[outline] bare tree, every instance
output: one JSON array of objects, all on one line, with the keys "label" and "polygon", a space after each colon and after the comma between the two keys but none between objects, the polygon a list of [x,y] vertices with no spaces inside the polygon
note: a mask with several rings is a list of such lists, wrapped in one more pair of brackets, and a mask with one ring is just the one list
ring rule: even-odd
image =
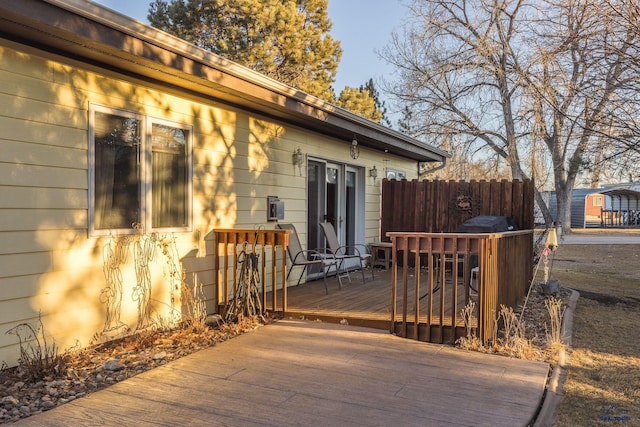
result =
[{"label": "bare tree", "polygon": [[532,28],[533,38],[528,42],[534,52],[532,59],[521,71],[527,82],[529,95],[534,101],[535,136],[541,138],[551,155],[558,210],[558,218],[568,229],[570,222],[570,205],[572,192],[579,174],[591,165],[600,165],[608,149],[616,144],[614,140],[603,136],[612,135],[612,117],[638,100],[628,96],[629,83],[636,79],[627,55],[632,45],[638,41],[637,34],[628,27],[618,27],[595,7],[597,1],[548,0]]},{"label": "bare tree", "polygon": [[[543,166],[551,170],[557,198],[558,219],[569,229],[571,195],[577,176],[594,163],[607,144],[599,144],[604,122],[624,106],[630,112],[629,102],[639,102],[628,96],[633,74],[627,55],[633,44],[638,42],[637,35],[629,26],[612,28],[611,21],[594,7],[594,0],[457,0],[414,0],[410,9],[412,17],[403,34],[396,34],[382,55],[398,68],[399,79],[384,86],[419,120],[410,127],[433,144],[447,136],[450,143],[476,147],[479,153],[493,153],[504,159],[511,169],[512,179],[544,177]],[[536,197],[548,224],[553,220],[538,191]]]},{"label": "bare tree", "polygon": [[605,0],[598,4],[598,11],[611,22],[611,27],[615,29],[625,29],[625,31],[615,31],[611,33],[612,38],[617,36],[619,45],[622,37],[629,38],[629,45],[618,53],[628,65],[632,76],[625,81],[625,95],[615,111],[611,116],[611,126],[608,138],[614,141],[613,147],[609,147],[603,158],[603,162],[609,163],[618,174],[625,174],[634,179],[640,178],[640,170],[638,166],[640,158],[640,107],[637,102],[625,102],[629,99],[637,99],[640,92],[640,45],[638,41],[640,34],[640,3],[636,0]]}]

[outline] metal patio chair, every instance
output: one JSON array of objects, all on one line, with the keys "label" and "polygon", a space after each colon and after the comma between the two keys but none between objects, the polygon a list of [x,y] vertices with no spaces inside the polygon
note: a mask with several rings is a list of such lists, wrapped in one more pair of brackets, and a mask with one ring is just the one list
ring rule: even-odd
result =
[{"label": "metal patio chair", "polygon": [[321,268],[326,292],[328,294],[327,272],[330,272],[332,266],[335,267],[339,282],[340,290],[342,287],[341,279],[338,273],[338,260],[334,257],[315,250],[303,250],[297,232],[293,224],[281,223],[276,225],[278,228],[291,231],[287,252],[291,262],[291,265],[287,274],[287,281],[294,267],[300,266],[304,267],[298,280],[296,286],[299,286],[301,280],[305,272],[309,266],[317,265]]},{"label": "metal patio chair", "polygon": [[365,282],[365,277],[364,270],[368,265],[371,269],[372,279],[374,278],[373,268],[371,262],[372,255],[368,252],[365,245],[340,245],[337,235],[333,226],[331,223],[326,222],[324,223],[319,223],[325,236],[327,246],[332,255],[338,260],[338,276],[343,275],[347,276],[350,282],[350,277],[348,271],[345,266],[345,261],[349,259],[357,259],[359,266],[359,270],[361,271],[363,283]]}]

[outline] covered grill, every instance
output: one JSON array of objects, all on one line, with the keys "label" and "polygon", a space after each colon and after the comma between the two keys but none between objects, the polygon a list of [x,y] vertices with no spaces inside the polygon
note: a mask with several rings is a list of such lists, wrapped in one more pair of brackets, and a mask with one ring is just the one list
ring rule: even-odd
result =
[{"label": "covered grill", "polygon": [[511,231],[515,231],[519,230],[512,218],[507,216],[477,216],[466,221],[456,229],[455,233],[489,233]]},{"label": "covered grill", "polygon": [[[490,233],[512,231],[517,231],[518,228],[512,218],[507,216],[477,216],[466,221],[456,229],[456,233],[468,233],[472,234],[481,233]],[[478,269],[478,255],[472,254],[470,258],[470,264],[472,271],[472,276],[478,273],[473,271]],[[476,289],[472,286],[474,290]]]}]

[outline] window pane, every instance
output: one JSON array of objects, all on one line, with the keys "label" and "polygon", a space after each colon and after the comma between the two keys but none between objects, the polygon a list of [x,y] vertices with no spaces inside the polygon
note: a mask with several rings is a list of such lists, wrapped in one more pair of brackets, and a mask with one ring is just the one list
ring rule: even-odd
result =
[{"label": "window pane", "polygon": [[406,173],[402,171],[387,169],[386,175],[387,179],[391,180],[395,179],[397,180],[406,179]]},{"label": "window pane", "polygon": [[187,202],[188,190],[187,143],[189,130],[153,123],[151,139],[152,145],[152,228],[173,227],[188,227],[188,215]]},{"label": "window pane", "polygon": [[131,228],[134,223],[140,223],[140,195],[139,182],[140,170],[139,165],[140,131],[141,125],[139,120],[132,118],[100,112],[95,112],[94,136],[95,146],[95,176],[94,189],[95,195],[94,218],[94,225],[96,229],[116,229]]}]

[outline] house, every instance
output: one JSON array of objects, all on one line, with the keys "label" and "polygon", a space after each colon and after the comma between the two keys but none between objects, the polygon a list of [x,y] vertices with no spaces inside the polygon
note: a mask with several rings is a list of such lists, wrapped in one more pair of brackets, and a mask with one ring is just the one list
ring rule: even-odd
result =
[{"label": "house", "polygon": [[[573,190],[571,204],[571,228],[612,227],[635,227],[640,226],[640,192],[637,184],[631,183],[623,183],[597,188],[578,188]],[[542,195],[547,201],[552,217],[557,218],[557,201],[554,192],[546,192]]]},{"label": "house", "polygon": [[0,261],[0,361],[15,365],[20,351],[16,336],[4,333],[23,324],[42,325],[41,333],[54,340],[60,349],[105,340],[181,316],[181,281],[202,290],[210,314],[216,309],[214,228],[274,228],[276,222],[268,220],[268,200],[280,201],[278,216],[296,225],[303,244],[316,248],[322,243],[317,224],[325,219],[335,223],[343,241],[363,243],[378,238],[381,176],[418,177],[419,166],[444,164],[447,153],[322,101],[108,9],[83,0],[0,0]]}]

